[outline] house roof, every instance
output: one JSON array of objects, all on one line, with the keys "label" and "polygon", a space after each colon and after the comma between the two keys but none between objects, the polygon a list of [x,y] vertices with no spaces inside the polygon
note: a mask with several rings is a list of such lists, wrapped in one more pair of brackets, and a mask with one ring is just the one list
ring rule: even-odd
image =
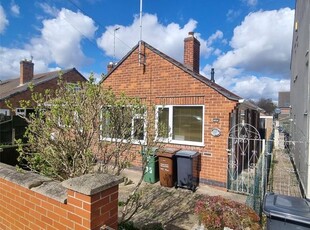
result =
[{"label": "house roof", "polygon": [[[20,85],[20,79],[19,77],[12,79],[11,79],[4,81],[0,81],[0,101],[8,98],[16,94],[18,94],[28,90],[29,83],[31,83],[35,86],[39,85],[51,80],[59,77],[60,71],[52,71],[54,72],[49,72],[45,73],[37,74],[34,75],[32,80],[22,85]],[[76,71],[80,76],[86,80],[83,75],[82,75],[74,68],[73,68],[65,70],[61,70],[62,75],[65,79],[67,73],[71,72],[72,71]]]},{"label": "house roof", "polygon": [[[186,72],[193,77],[202,82],[213,89],[227,98],[234,101],[238,101],[242,98],[219,85],[206,78],[206,77],[199,74],[195,72],[188,68],[183,64],[170,57],[147,43],[143,41],[142,40],[142,44],[149,49],[163,58],[179,68]],[[124,56],[117,64],[100,82],[101,83],[111,75],[114,71],[116,69],[127,59],[128,55],[129,56],[138,48],[139,44],[137,44],[137,45],[133,47],[133,49]]]}]

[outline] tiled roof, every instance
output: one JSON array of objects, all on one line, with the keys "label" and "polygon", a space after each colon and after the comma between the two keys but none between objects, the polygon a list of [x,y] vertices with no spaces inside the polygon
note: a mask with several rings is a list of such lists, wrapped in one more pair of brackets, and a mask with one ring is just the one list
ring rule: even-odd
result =
[{"label": "tiled roof", "polygon": [[[215,83],[203,76],[189,69],[183,64],[179,62],[165,54],[145,42],[142,42],[145,46],[146,47],[152,51],[168,61],[181,69],[186,72],[193,77],[202,82],[227,98],[231,100],[237,101],[242,98],[219,85]],[[105,76],[100,83],[110,76],[110,75],[117,67],[121,65],[123,61],[127,59],[128,56],[138,48],[139,44],[137,44],[127,55],[123,57],[113,69]]]},{"label": "tiled roof", "polygon": [[22,85],[20,85],[20,80],[19,76],[18,78],[11,79],[4,81],[0,81],[0,101],[8,98],[16,94],[23,92],[27,90],[30,82],[35,86],[46,82],[55,78],[58,78],[61,72],[63,77],[65,77],[65,74],[70,72],[73,71],[78,71],[74,68],[73,68],[65,70],[43,73],[34,75],[32,81],[26,83]]}]

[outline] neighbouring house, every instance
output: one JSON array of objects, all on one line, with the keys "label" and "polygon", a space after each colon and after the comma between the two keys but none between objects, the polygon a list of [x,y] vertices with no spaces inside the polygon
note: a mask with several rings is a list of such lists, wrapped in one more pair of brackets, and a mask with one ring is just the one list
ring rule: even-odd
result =
[{"label": "neighbouring house", "polygon": [[290,117],[290,92],[288,91],[284,91],[286,92],[278,92],[278,107],[281,111],[281,113],[279,115],[279,120],[284,119],[286,119]]},{"label": "neighbouring house", "polygon": [[[28,89],[31,83],[34,91],[43,93],[47,89],[53,90],[59,87],[57,83],[60,75],[60,71],[47,72],[47,73],[34,74],[34,63],[31,61],[24,60],[20,62],[20,76],[9,80],[0,81],[0,143],[12,143],[16,137],[20,139],[23,135],[26,123],[22,118],[16,116],[12,117],[14,115],[26,115],[30,112],[33,111],[32,108],[20,108],[19,101],[22,100],[30,100],[32,92]],[[71,69],[63,70],[61,72],[62,79],[69,84],[74,84],[80,81],[87,81],[87,79],[74,68]],[[9,101],[14,109],[14,111],[7,107],[6,101]],[[6,120],[7,116],[10,120]]]},{"label": "neighbouring house", "polygon": [[[17,108],[13,112],[17,114],[26,112],[23,108],[18,108],[20,100],[31,100],[31,92],[29,89],[30,82],[34,87],[34,91],[39,92],[44,92],[47,88],[52,90],[58,87],[57,83],[60,75],[60,71],[47,72],[47,73],[34,74],[34,62],[25,60],[20,62],[20,76],[16,78],[5,80],[0,82],[0,113],[6,115],[10,115],[12,112],[7,106],[5,101],[7,100],[11,102],[13,108]],[[81,81],[87,81],[87,79],[74,68],[61,71],[61,75],[63,80],[69,83],[75,83]]]},{"label": "neighbouring house", "polygon": [[260,112],[260,123],[259,130],[261,134],[261,138],[268,140],[271,136],[273,129],[273,117],[272,115],[268,115],[262,112],[261,114]]},{"label": "neighbouring house", "polygon": [[[195,37],[193,32],[190,32],[188,37],[184,41],[184,63],[180,63],[143,41],[139,42],[133,49],[116,64],[109,63],[107,75],[101,82],[103,88],[111,88],[116,94],[124,93],[128,96],[139,98],[148,104],[156,106],[156,124],[161,123],[170,131],[167,135],[160,137],[167,147],[173,147],[201,152],[200,169],[200,182],[223,188],[227,188],[229,155],[229,132],[232,127],[244,123],[250,124],[253,129],[258,128],[259,124],[259,115],[260,109],[256,106],[215,83],[213,70],[211,80],[199,74],[200,43]],[[134,130],[135,123],[142,120],[133,118],[131,126]],[[136,118],[142,117],[137,114]]]},{"label": "neighbouring house", "polygon": [[291,61],[291,81],[290,88],[291,120],[292,124],[291,131],[292,140],[294,145],[292,149],[294,158],[294,161],[306,198],[310,199],[310,147],[309,143],[310,135],[310,99],[309,101],[310,93],[310,72],[309,65],[310,33],[310,1],[300,0],[296,0],[296,4],[293,34]]}]

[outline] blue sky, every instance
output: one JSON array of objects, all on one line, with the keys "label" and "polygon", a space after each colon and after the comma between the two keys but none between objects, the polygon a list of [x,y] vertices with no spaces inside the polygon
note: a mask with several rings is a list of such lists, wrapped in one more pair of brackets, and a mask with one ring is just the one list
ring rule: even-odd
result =
[{"label": "blue sky", "polygon": [[[217,83],[247,99],[271,98],[277,102],[277,91],[289,91],[290,79],[289,67],[295,3],[293,0],[161,0],[143,0],[143,32],[142,39],[151,45],[179,61],[183,63],[183,41],[189,31],[194,31],[201,44],[201,50],[200,73],[209,78],[210,69],[215,67],[215,79]],[[10,79],[19,75],[19,64],[20,60],[33,58],[36,73],[75,67],[87,78],[92,71],[98,79],[102,73],[106,73],[106,66],[111,61],[117,62],[139,42],[139,14],[140,0],[35,0],[31,1],[19,0],[0,0],[0,80]]]}]

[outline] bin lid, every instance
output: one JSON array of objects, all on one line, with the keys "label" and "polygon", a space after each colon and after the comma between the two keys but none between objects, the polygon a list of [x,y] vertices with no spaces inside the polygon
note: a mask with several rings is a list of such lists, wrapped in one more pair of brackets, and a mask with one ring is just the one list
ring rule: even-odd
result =
[{"label": "bin lid", "polygon": [[200,153],[196,151],[185,150],[181,150],[177,152],[176,155],[177,156],[181,156],[185,157],[192,158],[198,155]]},{"label": "bin lid", "polygon": [[268,217],[276,217],[280,218],[284,220],[290,220],[298,223],[309,224],[310,226],[310,202],[303,198],[287,196],[283,195],[277,195],[273,193],[268,193],[270,194],[266,194],[265,199],[264,197],[263,211],[267,216]]},{"label": "bin lid", "polygon": [[177,148],[165,148],[163,149],[159,149],[157,153],[157,156],[162,157],[173,157],[177,151],[181,150]]}]

